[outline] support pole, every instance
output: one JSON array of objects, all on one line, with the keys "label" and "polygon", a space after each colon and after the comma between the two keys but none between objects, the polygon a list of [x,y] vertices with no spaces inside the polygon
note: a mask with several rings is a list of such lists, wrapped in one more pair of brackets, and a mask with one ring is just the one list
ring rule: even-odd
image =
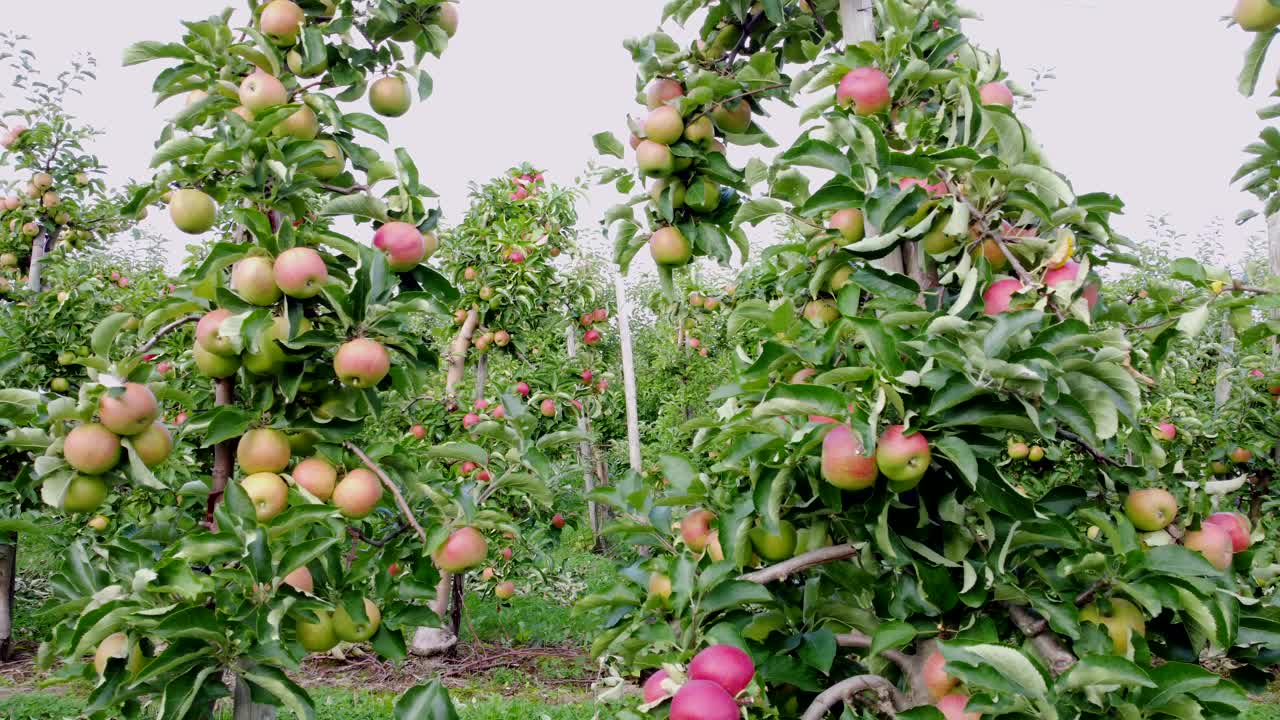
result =
[{"label": "support pole", "polygon": [[16,561],[18,545],[17,534],[1,537],[4,542],[0,544],[0,662],[6,662],[11,659],[14,651],[13,628],[12,621],[16,596]]},{"label": "support pole", "polygon": [[234,699],[233,720],[274,720],[276,716],[276,709],[272,706],[253,703],[249,684],[241,677],[237,676],[234,691]]},{"label": "support pole", "polygon": [[624,389],[629,465],[633,471],[640,472],[642,465],[641,445],[638,425],[637,388],[634,365],[633,346],[630,324],[629,307],[627,302],[623,275],[616,275],[615,280],[616,304],[620,335]]},{"label": "support pole", "polygon": [[[579,444],[578,454],[583,472],[584,486],[584,494],[589,495],[596,487],[593,454],[593,450],[589,441],[585,440]],[[588,515],[594,546],[598,547],[600,542],[600,527],[598,510],[595,502],[588,500]],[[566,329],[566,342],[567,354],[570,359],[575,359],[577,355],[577,344],[575,327],[571,324]],[[577,426],[580,431],[587,432],[587,422],[584,414],[579,411],[577,419]]]}]

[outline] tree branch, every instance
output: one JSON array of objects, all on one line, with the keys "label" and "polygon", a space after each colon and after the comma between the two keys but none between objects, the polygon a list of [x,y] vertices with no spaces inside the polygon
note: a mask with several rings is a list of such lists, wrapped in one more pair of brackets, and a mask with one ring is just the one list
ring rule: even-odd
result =
[{"label": "tree branch", "polygon": [[[893,711],[901,711],[907,709],[907,700],[893,684],[881,676],[868,674],[848,678],[830,687],[817,696],[804,714],[802,720],[822,720],[831,709],[842,702],[850,702],[858,694],[868,691],[874,691],[880,699],[890,701]],[[897,716],[891,713],[891,717]]]},{"label": "tree branch", "polygon": [[138,349],[138,353],[145,353],[152,348],[166,335],[179,327],[188,323],[198,321],[201,315],[190,315],[169,323],[163,326],[147,341]]},{"label": "tree branch", "polygon": [[1057,431],[1057,435],[1078,445],[1099,462],[1105,464],[1115,467],[1120,467],[1121,465],[1101,451],[1094,447],[1081,437],[1070,431],[1059,428]]},{"label": "tree branch", "polygon": [[1005,602],[1011,619],[1018,628],[1030,641],[1036,651],[1045,662],[1054,676],[1060,675],[1076,663],[1076,659],[1073,654],[1063,648],[1056,635],[1049,631],[1046,623],[1037,619],[1027,610],[1021,606]]},{"label": "tree branch", "polygon": [[369,458],[359,447],[348,441],[343,444],[352,452],[373,472],[377,475],[383,484],[392,494],[404,518],[415,531],[424,545],[428,542],[427,534],[417,520],[400,490],[384,471]]},{"label": "tree branch", "polygon": [[766,584],[783,579],[793,574],[809,567],[849,558],[857,554],[856,548],[850,544],[842,544],[819,549],[801,554],[783,562],[749,573],[741,575],[739,579],[762,584]]},{"label": "tree branch", "polygon": [[347,529],[349,536],[358,541],[363,542],[374,547],[382,548],[391,540],[403,533],[409,527],[408,523],[401,521],[389,534],[382,538],[372,538],[365,535],[359,530],[349,525]]}]

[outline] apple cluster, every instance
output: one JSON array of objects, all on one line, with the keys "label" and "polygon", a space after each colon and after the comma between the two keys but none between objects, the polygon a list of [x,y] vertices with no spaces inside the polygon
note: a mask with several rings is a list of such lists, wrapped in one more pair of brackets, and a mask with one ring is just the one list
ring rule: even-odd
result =
[{"label": "apple cluster", "polygon": [[735,720],[742,715],[736,698],[746,690],[755,676],[755,666],[750,656],[740,648],[730,645],[714,645],[697,653],[688,664],[686,671],[660,669],[648,678],[643,686],[644,701],[647,706],[656,707],[670,697],[669,718],[673,720]]},{"label": "apple cluster", "polygon": [[[669,78],[656,78],[646,88],[645,97],[648,114],[641,123],[631,120],[632,130],[630,143],[635,153],[637,166],[644,177],[653,179],[648,192],[656,210],[667,207],[674,213],[683,210],[696,216],[714,213],[722,201],[722,189],[719,183],[703,171],[703,165],[712,154],[726,155],[726,146],[718,136],[738,134],[748,131],[752,123],[752,107],[746,97],[730,98],[709,107],[692,105],[685,100],[685,89],[679,81]],[[687,264],[692,257],[693,249],[689,240],[675,223],[661,225],[650,237],[649,246],[652,257],[659,265],[675,267]]]},{"label": "apple cluster", "polygon": [[873,452],[867,452],[861,437],[845,424],[835,423],[834,427],[824,436],[821,457],[821,474],[825,481],[843,490],[860,491],[874,487],[879,476],[883,473],[890,491],[901,493],[914,489],[924,477],[931,460],[930,446],[922,432],[909,432],[904,425],[890,425],[881,434]]},{"label": "apple cluster", "polygon": [[63,474],[46,472],[42,493],[46,502],[68,513],[89,513],[99,508],[108,495],[110,474],[120,465],[126,440],[128,449],[137,461],[149,468],[158,465],[168,457],[173,448],[173,439],[168,429],[159,420],[160,410],[156,395],[144,384],[130,382],[116,388],[108,388],[99,399],[97,411],[98,421],[82,423],[71,429],[61,443],[62,458],[75,472],[68,478]]}]

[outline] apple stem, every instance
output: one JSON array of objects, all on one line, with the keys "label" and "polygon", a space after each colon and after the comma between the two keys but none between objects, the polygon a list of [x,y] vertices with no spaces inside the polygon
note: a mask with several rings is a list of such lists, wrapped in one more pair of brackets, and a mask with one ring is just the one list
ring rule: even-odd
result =
[{"label": "apple stem", "polygon": [[137,354],[145,353],[151,349],[166,335],[176,329],[188,323],[198,321],[202,315],[195,314],[186,316],[162,326],[157,332],[138,349]]},{"label": "apple stem", "polygon": [[424,530],[417,520],[399,488],[380,467],[373,462],[366,453],[353,443],[348,441],[344,443],[345,447],[358,457],[368,469],[374,473],[393,496],[398,507],[408,523],[415,531],[424,545],[428,543],[428,537]]}]

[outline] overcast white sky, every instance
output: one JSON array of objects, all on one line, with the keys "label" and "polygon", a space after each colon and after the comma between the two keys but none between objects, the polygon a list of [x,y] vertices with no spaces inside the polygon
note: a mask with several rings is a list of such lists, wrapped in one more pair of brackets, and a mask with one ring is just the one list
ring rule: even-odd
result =
[{"label": "overcast white sky", "polygon": [[[1260,231],[1260,222],[1237,229],[1230,221],[1255,201],[1226,184],[1243,157],[1240,151],[1263,127],[1253,111],[1263,103],[1239,97],[1233,89],[1249,34],[1220,23],[1231,2],[1169,2],[1165,0],[972,0],[967,4],[984,16],[966,29],[983,48],[1000,50],[1012,77],[1026,85],[1037,68],[1052,68],[1057,76],[1033,107],[1022,112],[1055,165],[1071,179],[1078,191],[1104,190],[1120,195],[1129,207],[1119,229],[1141,237],[1146,215],[1168,213],[1177,228],[1193,237],[1217,216],[1228,220],[1224,242],[1231,256],[1242,254],[1248,233]],[[606,128],[622,134],[624,114],[633,111],[633,65],[620,43],[655,27],[663,0],[462,0],[460,29],[444,59],[427,61],[435,82],[434,96],[389,125],[394,142],[410,149],[426,182],[441,194],[447,223],[465,211],[467,183],[486,179],[525,159],[546,168],[553,182],[577,178],[595,154],[589,136]],[[174,40],[180,33],[179,20],[208,16],[230,5],[243,17],[245,3],[228,0],[126,0],[45,0],[21,3],[5,0],[0,15],[0,27],[27,34],[46,72],[59,70],[75,51],[89,51],[99,59],[99,79],[71,108],[108,134],[95,148],[116,180],[149,177],[147,165],[153,142],[174,104],[154,108],[149,84],[162,63],[121,68],[122,48],[142,39]],[[599,189],[579,208],[584,223],[591,225],[619,196]],[[794,119],[780,114],[766,123],[784,144],[792,138]],[[187,241],[153,213],[152,228],[171,236],[175,256]]]}]

